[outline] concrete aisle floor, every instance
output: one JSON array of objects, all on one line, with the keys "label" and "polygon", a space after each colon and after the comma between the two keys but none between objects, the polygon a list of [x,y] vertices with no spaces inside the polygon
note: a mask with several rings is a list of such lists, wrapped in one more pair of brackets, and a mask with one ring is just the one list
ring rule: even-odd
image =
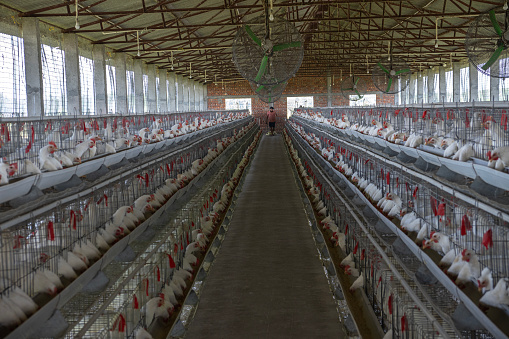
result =
[{"label": "concrete aisle floor", "polygon": [[186,335],[187,339],[200,338],[344,338],[333,300],[306,218],[299,192],[292,173],[290,160],[286,153],[283,138],[279,136],[264,136],[246,178],[243,190],[238,199],[228,233],[206,281],[197,312]]}]

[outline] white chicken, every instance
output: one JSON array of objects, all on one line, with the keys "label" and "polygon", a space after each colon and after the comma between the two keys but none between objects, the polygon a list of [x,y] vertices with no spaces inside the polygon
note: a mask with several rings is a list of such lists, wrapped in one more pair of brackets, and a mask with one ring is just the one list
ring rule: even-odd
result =
[{"label": "white chicken", "polygon": [[351,293],[358,289],[362,289],[364,286],[364,277],[362,272],[359,276],[350,287],[349,289]]},{"label": "white chicken", "polygon": [[41,169],[51,171],[55,171],[63,168],[59,161],[53,157],[53,153],[58,150],[57,146],[54,142],[50,142],[47,146],[42,147],[39,152],[39,163]]},{"label": "white chicken", "polygon": [[457,160],[461,162],[465,162],[474,156],[474,150],[471,144],[467,144],[458,149],[458,150],[454,155],[452,158],[453,160]]},{"label": "white chicken", "polygon": [[488,291],[483,295],[479,301],[479,304],[482,306],[501,308],[503,306],[509,306],[509,278],[501,278],[497,283],[494,289],[490,291]]},{"label": "white chicken", "polygon": [[29,159],[25,159],[24,161],[25,169],[25,173],[30,174],[40,174],[41,172],[41,170],[33,163]]},{"label": "white chicken", "polygon": [[[74,153],[76,156],[81,158],[87,150],[91,150],[95,148],[96,146],[96,141],[92,138],[90,139],[88,139],[82,143],[79,144],[75,147],[74,152]],[[95,149],[94,151],[93,150],[95,156]]]},{"label": "white chicken", "polygon": [[173,311],[173,305],[169,301],[164,299],[160,297],[156,297],[149,300],[145,306],[146,310],[145,315],[146,313],[146,323],[150,325],[155,319],[159,318],[164,321],[167,321]]},{"label": "white chicken", "polygon": [[491,270],[487,267],[485,267],[482,271],[480,276],[477,281],[478,288],[479,292],[485,293],[493,289],[493,280]]}]

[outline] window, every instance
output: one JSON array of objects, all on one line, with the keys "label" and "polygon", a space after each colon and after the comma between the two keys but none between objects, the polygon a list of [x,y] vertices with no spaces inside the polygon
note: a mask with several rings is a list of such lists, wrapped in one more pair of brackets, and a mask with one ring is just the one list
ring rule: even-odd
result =
[{"label": "window", "polygon": [[179,107],[179,86],[178,81],[176,76],[175,79],[175,109],[178,113]]},{"label": "window", "polygon": [[2,80],[0,83],[0,117],[27,116],[26,103],[27,99],[26,92],[25,72],[24,63],[24,48],[23,39],[18,37],[0,33],[0,76]]},{"label": "window", "polygon": [[314,97],[311,96],[307,97],[287,97],[287,115],[288,119],[293,113],[294,108],[304,107],[313,107],[314,105],[313,98]]},{"label": "window", "polygon": [[441,98],[440,99],[439,81],[439,74],[437,73],[436,72],[433,76],[433,93],[432,102],[440,102]]},{"label": "window", "polygon": [[465,67],[460,69],[460,101],[463,102],[467,102],[470,100],[470,96],[469,89],[470,88],[469,83],[469,66]]},{"label": "window", "polygon": [[162,111],[160,106],[160,81],[159,77],[156,77],[156,112],[160,112]]},{"label": "window", "polygon": [[481,101],[490,101],[490,76],[484,74],[480,72],[476,72],[478,73],[478,100]]},{"label": "window", "polygon": [[171,112],[171,100],[173,100],[173,96],[174,97],[170,91],[170,81],[168,80],[166,80],[166,85],[167,107],[167,111],[170,112]]},{"label": "window", "polygon": [[143,104],[143,109],[145,113],[149,112],[148,91],[148,75],[143,74]]},{"label": "window", "polygon": [[[402,99],[404,99],[404,97],[402,97],[401,88],[401,80],[402,79],[398,78],[398,90],[399,90],[397,94],[398,105],[399,104],[403,104]],[[350,101],[350,106],[353,106],[351,102]]]},{"label": "window", "polygon": [[424,76],[422,77],[423,81],[423,104],[428,103],[428,76]]},{"label": "window", "polygon": [[[376,104],[376,94],[365,94],[362,99],[356,101],[352,101],[352,99],[355,99],[356,95],[350,96],[350,106],[375,106]],[[408,92],[408,87],[406,91]]]},{"label": "window", "polygon": [[116,70],[114,66],[106,65],[106,70],[107,92],[107,100],[108,114],[112,114],[116,113],[116,79],[115,72]]},{"label": "window", "polygon": [[453,100],[453,72],[452,70],[450,71],[445,72],[445,76],[446,92],[446,99],[444,99],[448,102],[452,102]]},{"label": "window", "polygon": [[57,47],[53,47],[43,44],[41,47],[42,69],[43,87],[43,98],[45,115],[62,115],[67,113],[66,83],[65,68],[64,63],[65,59],[65,55],[64,51]]},{"label": "window", "polygon": [[248,109],[250,113],[251,114],[252,114],[251,107],[251,98],[240,98],[238,99],[225,99],[225,109],[228,110],[241,110]]},{"label": "window", "polygon": [[[404,91],[405,103],[408,104],[410,103],[410,86],[407,85]],[[376,103],[376,94],[375,96],[375,105]]]},{"label": "window", "polygon": [[128,110],[129,113],[135,113],[135,86],[134,75],[134,71],[130,70],[127,70],[126,73],[127,92]]},{"label": "window", "polygon": [[418,79],[416,78],[411,80],[413,83],[413,103],[418,103]]},{"label": "window", "polygon": [[95,114],[95,102],[94,79],[94,63],[92,59],[86,58],[82,56],[79,56],[80,81],[81,93],[81,110],[82,114]]},{"label": "window", "polygon": [[[499,81],[499,100],[502,101],[509,101],[509,80],[506,78],[500,78]],[[507,58],[503,59],[500,59],[499,62],[500,72],[503,73],[507,73],[508,62]]]},{"label": "window", "polygon": [[506,78],[500,78],[499,81],[499,100],[502,101],[509,101],[509,80]]}]

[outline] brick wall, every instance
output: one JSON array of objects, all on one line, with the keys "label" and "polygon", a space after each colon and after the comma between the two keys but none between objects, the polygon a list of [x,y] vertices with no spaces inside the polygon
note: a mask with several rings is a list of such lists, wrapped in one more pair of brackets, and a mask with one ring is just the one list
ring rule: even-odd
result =
[{"label": "brick wall", "polygon": [[[208,109],[212,110],[225,108],[225,98],[240,97],[251,97],[253,115],[258,116],[265,116],[269,106],[268,104],[258,99],[252,90],[248,82],[244,80],[235,82],[215,84],[211,83],[207,85],[208,101]],[[286,116],[287,103],[286,96],[313,96],[314,107],[326,107],[328,102],[327,97],[327,78],[325,77],[294,77],[289,80],[282,97],[274,105],[275,109],[278,114],[282,116]],[[341,81],[336,77],[331,85],[332,101],[332,106],[345,106],[349,104],[349,100],[344,97],[341,93]],[[370,76],[365,77],[368,89],[368,94],[377,94],[377,104],[394,104],[394,95],[381,94],[372,83]]]},{"label": "brick wall", "polygon": [[225,100],[220,98],[209,98],[208,101],[208,110],[224,110],[225,108]]}]

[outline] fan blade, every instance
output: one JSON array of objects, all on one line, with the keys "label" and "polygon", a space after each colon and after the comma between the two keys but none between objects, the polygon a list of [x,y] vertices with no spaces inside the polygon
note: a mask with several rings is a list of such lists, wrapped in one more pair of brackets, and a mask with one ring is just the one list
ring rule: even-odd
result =
[{"label": "fan blade", "polygon": [[360,79],[360,77],[359,77],[355,80],[354,85],[358,85],[357,84]]},{"label": "fan blade", "polygon": [[501,38],[503,34],[502,30],[499,25],[497,19],[496,21],[496,16],[494,10],[490,10],[489,13],[490,20],[498,36],[499,35]]},{"label": "fan blade", "polygon": [[262,59],[261,63],[260,68],[256,77],[254,80],[255,82],[259,81],[265,72],[265,71],[267,67],[268,60],[268,56],[266,54]]},{"label": "fan blade", "polygon": [[272,102],[272,99],[270,95],[269,98],[269,102]]},{"label": "fan blade", "polygon": [[262,85],[258,87],[255,92],[259,92],[259,91],[264,88],[266,87]]},{"label": "fan blade", "polygon": [[245,28],[246,31],[251,38],[257,45],[261,46],[261,41],[254,33],[248,25],[246,25]]},{"label": "fan blade", "polygon": [[401,75],[399,74],[410,72],[410,69],[405,69],[398,71],[394,74],[397,75]]},{"label": "fan blade", "polygon": [[355,89],[353,88],[346,88],[344,90],[348,91],[352,91]]},{"label": "fan blade", "polygon": [[390,92],[390,91],[392,84],[392,78],[389,78],[389,80],[386,92]]},{"label": "fan blade", "polygon": [[280,51],[288,48],[295,47],[299,47],[301,46],[301,42],[299,41],[295,41],[297,42],[293,42],[276,45],[273,47],[273,51]]},{"label": "fan blade", "polygon": [[500,45],[490,58],[481,68],[486,71],[489,68],[497,61],[501,54],[504,49],[504,45]]},{"label": "fan blade", "polygon": [[355,89],[356,94],[358,95],[359,99],[363,98],[362,97],[359,92],[359,91]]},{"label": "fan blade", "polygon": [[390,74],[390,73],[380,62],[376,65],[378,65],[382,71],[388,74]]}]

